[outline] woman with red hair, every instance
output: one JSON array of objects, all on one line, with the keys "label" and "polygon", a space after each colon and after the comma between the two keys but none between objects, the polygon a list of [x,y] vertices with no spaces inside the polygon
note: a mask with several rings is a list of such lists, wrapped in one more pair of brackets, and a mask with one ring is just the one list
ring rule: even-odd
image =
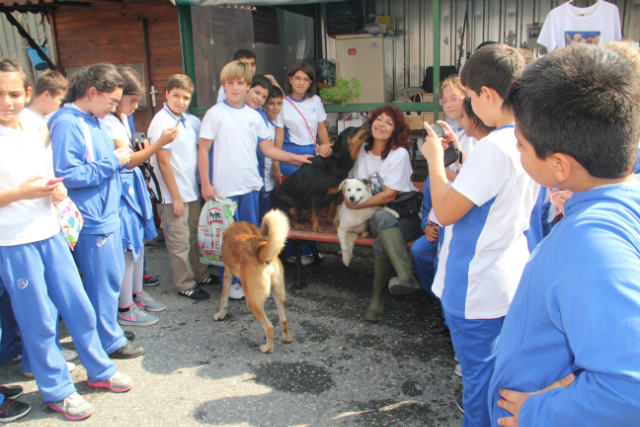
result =
[{"label": "woman with red hair", "polygon": [[[353,178],[372,181],[373,197],[361,204],[354,206],[346,199],[344,203],[348,209],[359,209],[376,206],[383,206],[395,201],[411,199],[420,195],[411,182],[412,169],[408,149],[408,127],[404,120],[404,115],[397,107],[386,105],[374,110],[367,118],[367,122],[371,124],[371,135],[363,146],[349,175]],[[419,283],[413,276],[410,257],[406,250],[405,243],[421,236],[422,232],[418,208],[414,213],[406,214],[397,219],[387,211],[379,210],[370,219],[368,225],[370,233],[377,236],[373,246],[376,259],[372,301],[366,312],[365,319],[369,321],[381,321],[384,314],[384,295],[386,288],[392,295],[403,295],[418,292],[421,288]],[[392,265],[398,276],[389,280]],[[422,206],[420,200],[416,206]]]}]

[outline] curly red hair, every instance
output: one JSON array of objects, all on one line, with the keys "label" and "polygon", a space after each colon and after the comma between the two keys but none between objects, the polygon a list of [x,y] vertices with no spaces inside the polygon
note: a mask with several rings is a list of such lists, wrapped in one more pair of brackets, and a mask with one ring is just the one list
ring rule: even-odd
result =
[{"label": "curly red hair", "polygon": [[[384,113],[392,119],[395,127],[388,141],[386,146],[381,155],[381,159],[385,160],[391,150],[394,150],[398,148],[404,148],[408,151],[409,150],[408,137],[408,126],[405,121],[403,112],[393,105],[384,105],[373,110],[368,116],[366,120],[367,123],[372,124],[377,117]],[[373,137],[370,135],[365,144],[365,151],[370,152],[373,147]]]}]

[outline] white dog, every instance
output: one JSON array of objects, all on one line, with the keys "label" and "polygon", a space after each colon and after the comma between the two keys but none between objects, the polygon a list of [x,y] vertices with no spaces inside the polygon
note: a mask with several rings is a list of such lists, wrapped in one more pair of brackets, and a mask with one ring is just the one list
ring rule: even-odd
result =
[{"label": "white dog", "polygon": [[[399,214],[390,208],[377,206],[355,210],[350,210],[343,203],[339,207],[332,224],[338,229],[338,236],[341,246],[343,261],[346,266],[349,266],[353,251],[356,237],[368,237],[367,223],[376,211],[382,209],[392,214],[394,217],[399,218]],[[371,183],[357,179],[346,179],[340,184],[339,189],[352,205],[357,205],[362,203],[372,197],[371,187]]]}]

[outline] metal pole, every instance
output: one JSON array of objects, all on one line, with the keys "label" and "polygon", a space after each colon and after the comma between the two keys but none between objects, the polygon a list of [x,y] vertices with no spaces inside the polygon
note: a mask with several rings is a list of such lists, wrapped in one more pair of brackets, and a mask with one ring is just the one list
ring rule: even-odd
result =
[{"label": "metal pole", "polygon": [[433,74],[433,102],[434,120],[439,120],[439,95],[440,73],[440,48],[441,44],[440,23],[441,12],[440,11],[440,0],[433,0],[432,4],[433,8],[433,65],[434,69]]}]

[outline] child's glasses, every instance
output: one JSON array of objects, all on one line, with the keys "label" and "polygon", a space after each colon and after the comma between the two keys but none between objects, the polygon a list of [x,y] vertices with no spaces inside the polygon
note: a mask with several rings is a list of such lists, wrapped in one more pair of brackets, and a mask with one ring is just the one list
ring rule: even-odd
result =
[{"label": "child's glasses", "polygon": [[453,96],[449,98],[443,98],[439,100],[439,104],[442,106],[443,106],[448,103],[455,103],[463,99],[462,97],[457,96]]},{"label": "child's glasses", "polygon": [[110,99],[103,93],[100,90],[96,89],[96,91],[106,99],[109,103],[109,105],[113,106],[117,106],[119,103],[119,101],[114,101]]},{"label": "child's glasses", "polygon": [[293,76],[292,79],[296,81],[303,81],[303,82],[308,84],[312,82],[312,80],[308,78],[304,78],[299,76]]}]

